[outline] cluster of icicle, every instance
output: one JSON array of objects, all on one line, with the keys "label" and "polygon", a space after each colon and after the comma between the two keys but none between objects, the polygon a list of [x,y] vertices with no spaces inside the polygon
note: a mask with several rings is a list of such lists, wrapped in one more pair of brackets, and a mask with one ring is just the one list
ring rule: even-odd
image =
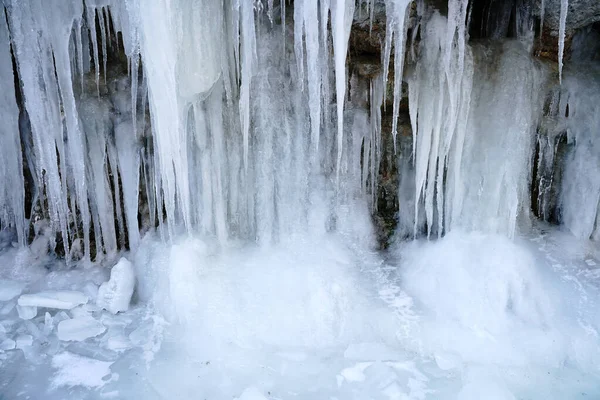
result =
[{"label": "cluster of icicle", "polygon": [[[140,241],[140,214],[145,211],[150,226],[160,226],[167,237],[180,230],[216,236],[222,244],[232,237],[246,237],[266,244],[311,228],[320,209],[335,214],[336,205],[374,188],[381,151],[380,126],[386,72],[372,81],[352,98],[373,98],[370,112],[354,112],[351,118],[344,115],[347,93],[346,53],[355,9],[355,0],[295,1],[293,13],[293,45],[287,45],[286,2],[187,0],[145,2],[136,0],[6,0],[0,19],[0,61],[2,132],[0,199],[0,223],[15,226],[21,244],[26,244],[31,224],[25,218],[25,180],[30,191],[31,201],[51,222],[51,229],[61,235],[67,259],[71,258],[71,244],[79,243],[86,259],[112,253],[127,245],[134,250]],[[403,57],[407,0],[389,0],[385,62],[387,67],[393,47],[397,60]],[[127,78],[112,71],[108,56],[121,51],[127,56]],[[395,66],[395,93],[394,114],[398,115],[403,62]],[[360,2],[372,14],[375,1]]]},{"label": "cluster of icicle", "polygon": [[447,19],[435,13],[422,28],[421,56],[409,81],[409,101],[414,144],[413,148],[416,179],[414,230],[415,234],[425,226],[428,237],[433,233],[441,234],[455,228],[496,232],[511,236],[515,234],[518,220],[528,220],[529,200],[530,160],[545,95],[546,72],[531,57],[528,47],[519,41],[505,41],[501,43],[471,46],[467,44],[468,0],[450,0]]},{"label": "cluster of icicle", "polygon": [[[141,0],[5,0],[6,15],[0,15],[0,63],[2,131],[0,198],[0,224],[15,226],[21,244],[26,244],[31,224],[25,217],[25,181],[34,207],[41,208],[62,240],[67,259],[71,258],[70,245],[79,242],[86,258],[114,253],[127,244],[134,250],[140,241],[140,217],[146,215],[145,225],[158,226],[168,238],[181,230],[214,236],[223,244],[234,236],[269,244],[333,222],[338,206],[368,192],[374,205],[381,147],[381,108],[385,101],[389,66],[393,56],[393,136],[396,143],[410,0],[385,0],[386,34],[382,49],[382,72],[365,85],[346,75],[349,36],[355,12],[368,11],[372,19],[377,0],[313,0],[296,0],[292,8],[293,30],[286,27],[286,1]],[[457,225],[514,233],[517,218],[525,203],[531,132],[536,122],[541,74],[526,56],[513,48],[500,62],[505,64],[494,79],[498,95],[482,84],[494,74],[475,78],[472,50],[468,44],[468,0],[448,0],[448,18],[435,14],[419,1],[417,9],[421,35],[421,55],[409,80],[415,174],[414,233],[422,226],[439,235]],[[514,99],[523,103],[509,127],[498,115],[483,136],[480,125],[495,106],[513,112]],[[122,50],[127,58],[127,77],[112,72],[108,57]],[[564,40],[567,1],[561,11],[561,44]],[[493,160],[486,154],[518,151]],[[517,75],[516,61],[529,73]],[[515,137],[502,136],[501,130],[514,132]]]}]

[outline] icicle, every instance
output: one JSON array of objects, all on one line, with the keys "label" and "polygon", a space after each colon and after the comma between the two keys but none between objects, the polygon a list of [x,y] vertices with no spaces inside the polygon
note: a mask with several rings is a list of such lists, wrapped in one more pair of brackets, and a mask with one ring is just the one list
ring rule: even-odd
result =
[{"label": "icicle", "polygon": [[274,4],[274,0],[267,0],[267,15],[272,26],[273,22],[273,16]]},{"label": "icicle", "polygon": [[62,233],[65,252],[69,262],[69,205],[68,196],[77,198],[75,203],[81,217],[87,248],[90,223],[86,185],[83,136],[79,128],[78,118],[72,86],[73,81],[69,51],[69,43],[73,25],[77,26],[83,12],[81,3],[64,2],[57,6],[45,3],[29,4],[14,0],[10,9],[11,28],[13,32],[13,42],[16,46],[17,62],[23,87],[25,103],[31,122],[33,140],[39,165],[38,176],[44,181],[39,183],[40,187],[44,187],[48,200],[49,213],[53,222]]},{"label": "icicle", "polygon": [[560,18],[559,33],[559,48],[558,52],[559,72],[559,82],[562,83],[562,77],[563,61],[565,40],[566,30],[566,24],[568,9],[568,0],[561,0]]},{"label": "icicle", "polygon": [[[402,88],[406,33],[407,28],[405,22],[406,16],[406,12],[411,0],[394,0],[392,7],[392,15],[387,17],[392,19],[393,26],[390,31],[386,32],[386,53],[389,61],[389,50],[387,46],[391,42],[387,40],[387,35],[394,35],[394,91],[393,110],[392,131],[394,146],[394,152],[396,152],[397,123],[399,115],[399,108],[402,95]],[[387,69],[388,65],[386,64],[385,76],[387,77]],[[390,28],[389,22],[386,28]]]},{"label": "icicle", "polygon": [[207,109],[209,116],[209,123],[212,141],[212,146],[214,158],[212,178],[213,196],[215,219],[215,226],[217,237],[222,245],[227,243],[228,235],[226,221],[226,208],[225,191],[222,166],[225,162],[226,158],[224,140],[224,135],[222,115],[222,90],[220,85],[217,85],[214,92],[211,93],[207,101]]},{"label": "icicle", "polygon": [[104,16],[104,6],[96,10],[98,16],[101,35],[101,42],[102,52],[103,64],[104,84],[106,84],[107,64],[107,45],[106,30],[106,26]]},{"label": "icicle", "polygon": [[3,7],[0,11],[0,84],[2,88],[0,95],[0,118],[2,122],[0,126],[0,229],[11,224],[16,228],[18,240],[22,246],[26,243],[25,229],[24,196],[24,186],[22,153],[19,132],[19,111],[15,99],[14,75],[11,59],[9,33],[5,15]]},{"label": "icicle", "polygon": [[125,212],[130,249],[135,251],[140,241],[138,221],[139,171],[139,156],[136,139],[136,135],[131,135],[132,124],[129,120],[125,120],[115,126],[115,137],[118,156],[119,172],[122,184]]},{"label": "icicle", "polygon": [[283,54],[285,54],[285,45],[287,32],[286,27],[286,0],[280,0],[281,6],[281,18],[283,42]]},{"label": "icicle", "polygon": [[[438,236],[455,228],[501,233],[511,236],[515,235],[517,216],[528,218],[529,196],[528,185],[533,139],[542,107],[545,73],[532,60],[525,45],[519,41],[491,44],[493,52],[481,45],[472,49],[467,45],[464,21],[466,4],[457,2],[449,5],[448,20],[435,13],[422,31],[421,56],[409,84],[410,111],[415,143],[415,235],[420,229],[419,215],[420,203],[424,205],[428,236],[437,232]],[[513,110],[511,121],[493,116],[504,115],[497,110]],[[481,60],[481,66],[474,67],[473,59]],[[481,67],[484,65],[498,65],[492,69]],[[470,51],[478,51],[478,57],[473,57]]]},{"label": "icicle", "polygon": [[82,27],[81,20],[79,20],[75,28],[75,39],[77,58],[77,68],[80,75],[80,86],[82,93],[84,89],[84,78],[85,70],[84,72],[83,51],[82,35],[81,33]]},{"label": "icicle", "polygon": [[92,57],[94,61],[95,77],[97,89],[97,95],[100,96],[99,88],[100,80],[99,48],[97,38],[96,25],[95,21],[96,9],[89,5],[86,8],[86,12],[87,24],[89,31],[89,35],[91,39],[92,43],[92,50],[93,52]]},{"label": "icicle", "polygon": [[[321,117],[321,68],[320,64],[321,58],[319,31],[319,12],[317,0],[304,0],[303,14],[305,37],[305,43],[307,55],[307,76],[309,107],[311,123],[311,134],[314,156],[318,160]],[[321,22],[321,24],[326,24],[326,22]]]},{"label": "icicle", "polygon": [[256,57],[256,43],[254,19],[254,11],[250,2],[242,1],[239,10],[240,14],[241,50],[240,62],[241,66],[241,86],[239,103],[240,113],[240,120],[242,129],[243,141],[243,151],[244,167],[247,172],[248,166],[249,139],[250,123],[250,91],[254,65]]},{"label": "icicle", "polygon": [[303,90],[305,78],[304,75],[304,31],[305,15],[304,11],[305,3],[304,1],[300,1],[294,4],[294,51],[296,58],[296,65],[298,73],[298,79],[301,90]]},{"label": "icicle", "polygon": [[336,182],[339,182],[341,167],[344,125],[344,105],[346,90],[346,76],[345,65],[347,53],[350,30],[354,12],[354,0],[333,0],[331,12],[332,12],[332,28],[333,34],[336,93],[337,123],[337,151],[336,174]]}]

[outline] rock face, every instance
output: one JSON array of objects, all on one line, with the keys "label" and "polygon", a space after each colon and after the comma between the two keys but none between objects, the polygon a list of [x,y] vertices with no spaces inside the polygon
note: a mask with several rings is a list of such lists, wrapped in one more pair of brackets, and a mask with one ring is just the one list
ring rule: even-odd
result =
[{"label": "rock face", "polygon": [[97,306],[105,309],[114,314],[119,312],[128,310],[130,301],[134,290],[135,282],[135,275],[133,265],[126,258],[122,258],[111,270],[110,280],[102,284],[98,291],[98,296],[96,302]]},{"label": "rock face", "polygon": [[[567,36],[571,35],[577,30],[593,23],[600,21],[600,2],[597,0],[568,0],[568,11],[566,23],[566,28]],[[544,25],[549,28],[554,36],[558,34],[560,19],[561,1],[565,0],[544,0]],[[542,0],[536,0],[537,12],[540,16]]]}]

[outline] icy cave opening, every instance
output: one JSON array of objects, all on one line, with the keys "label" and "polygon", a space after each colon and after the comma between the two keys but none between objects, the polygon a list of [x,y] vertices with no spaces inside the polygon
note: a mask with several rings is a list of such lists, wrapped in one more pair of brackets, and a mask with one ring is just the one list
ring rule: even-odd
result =
[{"label": "icy cave opening", "polygon": [[[600,397],[600,137],[600,30],[597,22],[585,20],[585,0],[437,1],[405,0],[3,0],[0,17],[0,398],[12,399],[504,399],[570,399]],[[597,16],[594,3],[586,11]]]}]

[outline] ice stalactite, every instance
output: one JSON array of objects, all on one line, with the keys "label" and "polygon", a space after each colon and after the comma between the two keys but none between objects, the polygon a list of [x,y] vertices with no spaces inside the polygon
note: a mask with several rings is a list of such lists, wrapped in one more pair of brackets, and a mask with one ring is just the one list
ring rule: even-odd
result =
[{"label": "ice stalactite", "polygon": [[558,55],[559,73],[559,80],[562,84],[562,78],[563,62],[565,41],[566,29],[566,23],[568,11],[568,0],[560,0],[561,2],[560,12],[559,31]]},{"label": "ice stalactite", "polygon": [[[502,233],[511,236],[515,234],[518,217],[527,222],[529,202],[528,186],[530,170],[530,155],[544,97],[545,71],[529,57],[526,47],[519,41],[504,43],[496,53],[502,55],[496,59],[490,59],[483,47],[471,48],[464,42],[464,15],[459,7],[450,7],[448,20],[435,14],[425,27],[422,54],[410,83],[411,122],[415,131],[416,193],[415,216],[423,203],[428,233],[436,232],[440,235],[454,228]],[[508,122],[498,110],[510,110],[514,117]],[[473,64],[473,50],[477,56],[477,69]],[[498,65],[493,71],[488,65]],[[415,233],[419,224],[415,218]]]},{"label": "ice stalactite", "polygon": [[[321,232],[334,226],[335,208],[365,194],[367,181],[374,185],[381,151],[380,124],[384,89],[381,76],[373,81],[374,108],[344,123],[344,107],[359,98],[363,109],[370,90],[365,83],[352,99],[346,97],[346,61],[354,1],[299,1],[294,5],[295,58],[280,39],[285,35],[283,7],[238,1],[226,5],[216,1],[162,0],[148,4],[135,0],[123,2],[113,0],[65,1],[58,6],[32,0],[12,3],[8,9],[11,40],[23,89],[24,106],[30,119],[34,167],[34,199],[52,223],[52,231],[61,233],[65,254],[70,258],[69,243],[81,239],[87,260],[115,256],[126,244],[134,251],[140,241],[141,231],[158,225],[165,238],[183,230],[213,236],[223,245],[232,237],[247,238],[267,244],[291,238],[298,232]],[[17,215],[23,207],[23,192],[15,193],[21,200],[2,198],[3,225],[23,221],[19,234],[25,238],[25,218]],[[2,80],[12,80],[10,61],[3,70]],[[19,160],[9,160],[3,151],[4,164],[15,170]],[[337,114],[337,134],[332,116],[334,106]],[[18,186],[23,189],[23,177],[17,174]],[[18,138],[18,129],[11,127],[13,138]],[[278,44],[271,33],[280,35]],[[361,155],[368,159],[362,166]]]},{"label": "ice stalactite", "polygon": [[24,205],[24,186],[22,153],[19,135],[19,110],[15,100],[15,90],[9,33],[4,8],[0,12],[0,84],[2,88],[0,95],[0,117],[2,121],[0,125],[0,177],[0,228],[10,225],[16,228],[19,244],[26,244],[26,225]]},{"label": "ice stalactite", "polygon": [[[305,47],[306,51],[306,78],[308,89],[308,94],[310,114],[311,136],[312,145],[315,155],[318,155],[321,123],[321,62],[323,55],[321,50],[320,31],[320,25],[327,24],[327,17],[319,16],[319,9],[317,0],[306,0],[297,4],[295,11],[301,13],[301,19],[294,22],[295,29],[297,27],[303,31],[300,38],[295,37],[295,42],[300,41],[300,44],[294,47],[301,50]],[[298,54],[298,65],[301,72],[303,69],[303,56]],[[300,79],[304,79],[301,74]]]},{"label": "ice stalactite", "polygon": [[238,11],[240,18],[239,24],[240,60],[239,64],[241,82],[239,104],[241,125],[243,137],[243,152],[244,166],[247,171],[248,165],[249,144],[250,122],[250,91],[254,67],[256,60],[256,43],[254,13],[253,6],[247,1],[239,0]]},{"label": "ice stalactite", "polygon": [[600,219],[599,207],[600,201],[600,142],[597,137],[600,132],[600,81],[598,77],[598,67],[584,64],[579,72],[572,71],[563,81],[558,110],[558,116],[564,123],[567,133],[567,139],[571,148],[565,160],[565,169],[563,173],[560,206],[563,223],[575,236],[585,239],[600,239],[599,223]]},{"label": "ice stalactite", "polygon": [[383,76],[384,81],[382,85],[387,86],[388,72],[391,55],[392,45],[394,49],[394,90],[393,109],[392,132],[394,140],[394,147],[396,147],[397,125],[400,102],[402,95],[402,88],[405,48],[407,23],[406,25],[406,15],[408,7],[412,0],[388,0],[386,3],[386,13],[387,17],[386,28],[386,36],[383,57],[383,67],[384,71]]},{"label": "ice stalactite", "polygon": [[[418,63],[414,74],[409,83],[409,97],[411,124],[413,128],[413,148],[416,173],[415,215],[419,215],[419,207],[424,204],[429,237],[435,226],[440,236],[443,232],[444,217],[450,219],[452,214],[444,215],[444,205],[452,210],[451,204],[443,199],[444,172],[446,168],[457,173],[456,184],[460,181],[460,167],[463,153],[459,150],[450,155],[451,148],[461,149],[464,139],[465,124],[469,111],[472,82],[472,57],[466,43],[467,1],[450,1],[449,6],[449,14],[447,19],[435,13],[423,28],[422,58]],[[416,235],[419,222],[416,217],[414,229]],[[434,213],[438,216],[434,222]]]},{"label": "ice stalactite", "polygon": [[337,147],[336,178],[339,182],[343,148],[344,124],[344,104],[346,93],[346,60],[350,30],[355,7],[354,0],[332,0],[331,7],[331,20],[334,56],[335,81],[336,93],[337,129]]},{"label": "ice stalactite", "polygon": [[[50,4],[38,2],[13,2],[9,9],[12,41],[15,46],[19,75],[22,81],[26,107],[30,119],[37,162],[38,187],[42,188],[48,202],[48,210],[52,220],[62,234],[66,255],[68,253],[70,215],[67,204],[67,190],[72,191],[72,195],[82,221],[86,247],[90,243],[87,234],[91,225],[86,184],[83,144],[84,139],[79,126],[72,87],[72,74],[68,48],[69,39],[74,22],[82,17],[82,4],[66,2],[56,7]],[[66,127],[66,141],[62,138]],[[64,171],[70,170],[69,179]]]}]

